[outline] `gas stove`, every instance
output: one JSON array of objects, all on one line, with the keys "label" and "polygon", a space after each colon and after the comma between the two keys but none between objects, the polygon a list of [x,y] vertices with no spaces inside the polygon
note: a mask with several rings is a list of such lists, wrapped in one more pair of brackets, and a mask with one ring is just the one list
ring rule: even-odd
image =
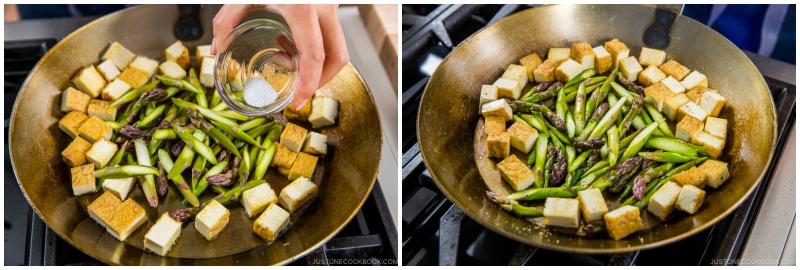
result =
[{"label": "gas stove", "polygon": [[[498,234],[468,217],[439,190],[424,164],[420,154],[416,129],[418,109],[425,86],[436,67],[455,47],[474,33],[495,21],[536,5],[403,5],[402,135],[402,235],[403,265],[718,265],[794,263],[794,173],[784,173],[783,166],[794,172],[795,152],[795,66],[750,53],[746,53],[763,74],[775,103],[778,116],[778,141],[773,160],[756,190],[735,212],[709,228],[693,236],[675,243],[657,248],[629,253],[592,255],[557,252],[520,243]],[[774,198],[791,195],[791,209],[772,209]],[[786,245],[774,245],[767,255],[759,251],[764,243],[778,242]],[[782,212],[779,222],[769,219],[775,216],[776,211]],[[671,253],[682,256],[662,256]]]}]

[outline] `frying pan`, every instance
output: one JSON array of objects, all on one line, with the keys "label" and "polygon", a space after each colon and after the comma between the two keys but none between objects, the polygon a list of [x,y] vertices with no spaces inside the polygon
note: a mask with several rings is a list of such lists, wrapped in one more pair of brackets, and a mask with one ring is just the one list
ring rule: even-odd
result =
[{"label": "frying pan", "polygon": [[[241,265],[286,264],[321,246],[337,233],[352,219],[366,199],[374,184],[380,161],[382,136],[378,112],[370,92],[353,66],[349,64],[330,82],[318,91],[318,95],[333,97],[340,102],[337,124],[319,131],[328,137],[328,154],[320,160],[312,181],[319,185],[319,194],[302,212],[292,215],[290,229],[273,243],[266,243],[251,232],[254,219],[248,219],[240,205],[231,202],[227,207],[231,212],[229,225],[215,241],[207,242],[196,232],[192,223],[184,224],[180,237],[170,253],[165,258],[142,250],[144,235],[162,213],[180,208],[180,194],[172,183],[167,198],[161,198],[158,209],[149,207],[139,187],[134,187],[131,197],[145,208],[149,220],[123,242],[116,240],[86,214],[86,206],[103,192],[77,197],[72,194],[69,168],[61,159],[60,153],[72,140],[57,127],[57,122],[64,114],[60,110],[61,91],[71,85],[69,80],[81,67],[98,63],[100,56],[111,42],[118,41],[134,53],[163,61],[163,50],[176,41],[172,30],[179,16],[179,8],[173,4],[136,7],[105,16],[86,25],[65,38],[48,52],[33,69],[20,91],[12,112],[9,139],[11,160],[19,184],[34,210],[59,236],[80,250],[107,264],[132,265],[201,265],[214,264]],[[211,21],[220,6],[205,6],[200,8],[198,17],[205,33],[197,40],[183,42],[193,54],[196,46],[211,43]],[[288,183],[285,177],[270,168],[266,181],[278,192]]]},{"label": "frying pan", "polygon": [[[568,47],[574,42],[587,42],[595,47],[615,38],[629,45],[632,55],[637,56],[644,45],[643,39],[657,12],[655,8],[633,5],[571,5],[538,7],[517,13],[486,27],[463,42],[444,59],[432,75],[422,97],[418,118],[418,136],[423,159],[436,184],[449,199],[472,219],[500,234],[520,242],[556,251],[582,253],[620,253],[657,247],[686,238],[712,225],[732,212],[756,187],[771,159],[776,137],[776,121],[774,105],[764,80],[750,60],[732,43],[711,29],[683,16],[678,16],[671,26],[660,28],[669,32],[671,39],[664,43],[668,59],[673,59],[694,70],[699,70],[709,78],[709,86],[728,99],[719,117],[728,119],[728,136],[721,160],[729,162],[730,179],[716,190],[709,190],[703,206],[694,216],[676,213],[663,223],[652,222],[649,228],[617,241],[603,235],[591,238],[553,231],[504,211],[486,198],[485,191],[490,190],[503,195],[513,192],[503,181],[494,167],[499,160],[491,160],[481,153],[480,137],[482,122],[478,109],[480,85],[493,83],[511,63],[517,63],[520,58],[534,52],[543,57],[551,47]],[[644,219],[651,219],[649,212],[642,215]]]}]

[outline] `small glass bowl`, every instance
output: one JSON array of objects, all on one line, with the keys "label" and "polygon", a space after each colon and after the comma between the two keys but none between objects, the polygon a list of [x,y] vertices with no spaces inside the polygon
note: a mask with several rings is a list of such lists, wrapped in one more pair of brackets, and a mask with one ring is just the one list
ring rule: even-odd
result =
[{"label": "small glass bowl", "polygon": [[[224,40],[216,57],[214,73],[216,88],[222,100],[233,110],[241,114],[249,116],[263,116],[279,112],[291,103],[298,81],[298,59],[292,35],[287,26],[277,21],[266,19],[254,19],[240,25],[231,32]],[[277,100],[267,105],[260,107],[249,105],[244,98],[244,88],[249,78],[261,77],[271,84],[278,94]]]}]

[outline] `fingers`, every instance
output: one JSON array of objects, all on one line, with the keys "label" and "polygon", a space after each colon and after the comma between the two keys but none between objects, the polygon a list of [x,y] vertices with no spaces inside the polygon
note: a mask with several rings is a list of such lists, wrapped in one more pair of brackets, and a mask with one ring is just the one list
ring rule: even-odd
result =
[{"label": "fingers", "polygon": [[325,53],[325,59],[320,77],[318,88],[322,86],[335,77],[345,64],[349,61],[349,57],[344,36],[343,31],[338,20],[337,11],[338,5],[325,5],[320,12],[319,24],[321,29]]},{"label": "fingers", "polygon": [[211,54],[215,56],[223,40],[239,23],[255,6],[251,5],[223,5],[213,19],[213,34],[214,38],[212,41]]},{"label": "fingers", "polygon": [[319,14],[314,6],[304,5],[299,5],[288,8],[281,8],[281,12],[288,24],[293,34],[297,49],[300,57],[299,62],[299,73],[300,79],[293,100],[293,105],[297,108],[301,108],[317,89],[319,85],[320,77],[325,59],[325,50],[320,29]]}]

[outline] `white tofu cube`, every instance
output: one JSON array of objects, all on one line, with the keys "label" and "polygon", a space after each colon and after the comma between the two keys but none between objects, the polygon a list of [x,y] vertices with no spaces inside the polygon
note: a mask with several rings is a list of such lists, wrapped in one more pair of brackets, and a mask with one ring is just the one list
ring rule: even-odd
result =
[{"label": "white tofu cube", "polygon": [[177,41],[165,49],[165,55],[167,60],[175,63],[181,67],[181,69],[188,69],[191,65],[189,53],[188,49],[183,45],[181,41]]},{"label": "white tofu cube", "polygon": [[202,45],[196,47],[196,55],[195,55],[197,63],[196,63],[198,67],[202,67],[202,63],[206,56],[207,57],[212,57],[215,55],[211,55],[210,51],[211,49],[211,45]]},{"label": "white tofu cube", "polygon": [[308,134],[303,144],[302,151],[303,152],[314,155],[325,155],[327,152],[327,137],[326,135],[311,131]]},{"label": "white tofu cube", "polygon": [[642,66],[654,66],[657,68],[664,63],[666,55],[665,51],[643,47],[640,54],[639,61]]},{"label": "white tofu cube", "polygon": [[279,233],[285,229],[289,222],[290,213],[275,204],[271,204],[258,218],[254,223],[253,230],[256,234],[265,240],[271,242],[275,241]]},{"label": "white tofu cube", "polygon": [[72,87],[68,87],[67,89],[62,92],[61,106],[60,107],[61,111],[64,112],[76,111],[86,113],[91,99],[91,97],[80,91]]},{"label": "white tofu cube", "polygon": [[79,196],[84,194],[93,193],[95,190],[95,186],[96,180],[92,173],[94,172],[94,167],[91,163],[77,167],[71,168],[72,187],[74,195]]},{"label": "white tofu cube", "polygon": [[511,146],[525,153],[529,153],[533,148],[536,141],[538,137],[538,131],[527,124],[522,122],[514,121],[516,122],[509,127],[507,132],[510,134],[510,142]]},{"label": "white tofu cube", "polygon": [[265,210],[270,204],[274,204],[278,202],[278,198],[276,194],[272,188],[266,182],[243,192],[242,199],[242,204],[249,218],[253,218]]},{"label": "white tofu cube", "polygon": [[148,78],[154,75],[158,68],[158,62],[147,57],[143,56],[137,56],[129,65],[129,67],[148,73]]},{"label": "white tofu cube", "polygon": [[676,138],[687,142],[691,142],[696,133],[704,129],[704,123],[696,118],[689,116],[691,117],[684,117],[676,126]]},{"label": "white tofu cube", "polygon": [[692,139],[692,143],[703,146],[707,149],[709,156],[713,158],[719,158],[725,145],[725,140],[712,135],[704,131],[698,131]]},{"label": "white tofu cube", "polygon": [[648,204],[647,210],[653,214],[660,219],[663,220],[671,213],[674,208],[674,205],[681,191],[681,186],[676,183],[672,181],[669,181],[656,191],[651,198]]},{"label": "white tofu cube", "polygon": [[695,70],[690,73],[681,81],[681,85],[682,83],[686,89],[692,89],[696,87],[702,86],[703,87],[708,87],[708,82],[706,76]]},{"label": "white tofu cube", "polygon": [[175,62],[169,60],[164,62],[159,65],[159,73],[160,73],[168,77],[179,79],[183,79],[187,74],[185,70]]},{"label": "white tofu cube", "polygon": [[662,83],[667,87],[667,89],[671,90],[673,93],[678,94],[685,93],[686,89],[680,82],[673,77],[672,76],[668,76],[660,81]]},{"label": "white tofu cube", "polygon": [[518,80],[514,79],[502,78],[498,78],[493,85],[497,87],[498,98],[504,97],[516,99],[520,97],[521,93],[521,88]]},{"label": "white tofu cube", "polygon": [[481,108],[481,114],[485,116],[498,116],[503,117],[504,120],[508,121],[514,118],[513,117],[512,110],[505,100],[501,99],[483,104]]},{"label": "white tofu cube", "polygon": [[525,190],[533,184],[533,172],[528,168],[526,164],[521,161],[515,155],[511,155],[496,165],[503,179],[516,191]]},{"label": "white tofu cube", "polygon": [[504,158],[508,157],[510,153],[510,134],[506,132],[497,132],[488,134],[486,141],[487,151],[489,157]]},{"label": "white tofu cube", "polygon": [[91,149],[86,153],[86,157],[88,161],[95,165],[95,169],[100,169],[105,167],[112,158],[117,151],[119,147],[114,143],[103,138],[94,143]]},{"label": "white tofu cube", "polygon": [[626,205],[610,212],[605,215],[604,216],[607,231],[610,237],[616,240],[622,239],[631,234],[644,228],[641,218],[639,208],[631,205]]},{"label": "white tofu cube", "polygon": [[109,60],[115,65],[118,70],[122,70],[126,68],[131,61],[136,57],[136,55],[117,42],[113,42],[106,51],[100,58],[104,61]]},{"label": "white tofu cube", "polygon": [[110,179],[104,179],[102,186],[104,191],[112,193],[115,196],[124,201],[127,197],[133,186],[135,182],[135,177],[126,177],[128,178]]},{"label": "white tofu cube", "polygon": [[119,76],[121,72],[114,64],[111,60],[106,60],[99,65],[97,67],[98,72],[105,78],[105,80],[109,82],[113,80],[118,76]]},{"label": "white tofu cube", "polygon": [[106,85],[106,81],[99,73],[94,66],[95,65],[91,65],[81,69],[72,79],[72,83],[74,84],[76,88],[93,98],[99,96],[102,90]]},{"label": "white tofu cube", "polygon": [[299,177],[281,190],[279,198],[279,204],[290,213],[293,213],[312,199],[317,195],[318,187],[306,177]]},{"label": "white tofu cube", "polygon": [[568,59],[560,63],[560,64],[556,69],[556,74],[555,72],[556,79],[560,81],[565,83],[576,76],[580,74],[583,70],[581,64],[572,59]]},{"label": "white tofu cube", "polygon": [[144,248],[152,251],[159,255],[163,256],[169,252],[180,236],[181,232],[182,223],[171,218],[168,212],[164,212],[158,220],[148,231],[145,236],[144,243]]},{"label": "white tofu cube", "polygon": [[621,60],[628,57],[630,52],[629,48],[625,44],[621,42],[617,39],[612,40],[604,43],[604,47],[610,54],[612,58],[613,62],[613,67],[617,67]]},{"label": "white tofu cube", "polygon": [[[102,92],[102,99],[109,101],[115,101],[121,97],[130,90],[132,89],[130,85],[123,81],[119,79],[115,79],[104,88]],[[112,121],[115,119],[111,119]]]},{"label": "white tofu cube", "polygon": [[682,188],[677,200],[675,204],[675,208],[686,212],[690,214],[695,214],[699,209],[702,206],[706,192],[701,189],[696,187],[692,185],[686,185],[682,187]]},{"label": "white tofu cube", "polygon": [[211,56],[207,56],[202,59],[202,64],[200,67],[200,80],[201,84],[207,87],[215,87],[214,77],[215,61],[215,57]]},{"label": "white tofu cube", "polygon": [[668,119],[674,121],[676,120],[679,108],[684,105],[690,101],[684,93],[681,93],[667,99],[663,104],[662,111]]},{"label": "white tofu cube", "polygon": [[338,114],[338,109],[339,105],[337,100],[329,97],[319,96],[315,95],[312,100],[311,111],[308,117],[308,120],[313,126],[318,128],[323,127],[334,125]]},{"label": "white tofu cube", "polygon": [[708,113],[708,116],[717,117],[721,111],[721,110],[726,102],[725,98],[716,92],[708,91],[702,94],[702,96],[698,104],[704,111]]},{"label": "white tofu cube", "polygon": [[678,112],[677,119],[683,119],[684,116],[689,115],[693,116],[694,117],[702,122],[705,121],[705,120],[708,115],[706,112],[695,103],[693,102],[688,102],[679,108]]},{"label": "white tofu cube", "polygon": [[199,212],[195,220],[195,228],[206,240],[210,241],[214,240],[227,225],[229,221],[230,212],[221,204],[215,200],[213,200]]},{"label": "white tofu cube", "polygon": [[504,73],[501,77],[518,81],[520,89],[524,89],[528,82],[528,73],[526,68],[522,65],[510,64]]},{"label": "white tofu cube", "polygon": [[591,46],[586,42],[581,43],[573,43],[571,50],[571,58],[577,62],[581,64],[581,71],[586,70],[591,68],[595,68],[595,54]]},{"label": "white tofu cube", "polygon": [[498,93],[499,93],[497,86],[493,85],[482,85],[479,106],[480,107],[485,103],[497,100],[499,97]]},{"label": "white tofu cube", "polygon": [[657,66],[651,65],[638,74],[638,80],[642,85],[646,87],[654,84],[666,78],[666,76]]},{"label": "white tofu cube", "polygon": [[622,73],[628,80],[633,81],[637,81],[639,73],[644,69],[642,67],[633,55],[620,60],[619,64],[619,68]]},{"label": "white tofu cube", "polygon": [[602,74],[611,69],[614,64],[612,57],[608,51],[602,46],[598,46],[593,48],[595,55],[595,65],[598,74]]},{"label": "white tofu cube", "polygon": [[593,188],[578,192],[578,196],[577,198],[580,203],[580,206],[584,220],[588,223],[589,222],[598,221],[603,220],[603,217],[609,210],[600,190],[596,188]]},{"label": "white tofu cube", "polygon": [[544,226],[555,226],[571,228],[578,228],[580,216],[579,205],[579,201],[575,199],[565,198],[560,198],[548,197],[545,202],[545,207],[543,212],[544,216]]},{"label": "white tofu cube", "polygon": [[703,130],[712,135],[721,139],[726,139],[727,135],[727,125],[728,121],[725,119],[713,117],[709,116],[706,120],[705,126]]},{"label": "white tofu cube", "polygon": [[548,57],[546,58],[556,63],[559,63],[565,61],[570,58],[571,54],[571,49],[569,48],[550,48],[548,52]]},{"label": "white tofu cube", "polygon": [[711,187],[717,188],[725,182],[730,176],[727,163],[715,160],[706,160],[704,163],[697,167],[706,177],[706,184]]}]

